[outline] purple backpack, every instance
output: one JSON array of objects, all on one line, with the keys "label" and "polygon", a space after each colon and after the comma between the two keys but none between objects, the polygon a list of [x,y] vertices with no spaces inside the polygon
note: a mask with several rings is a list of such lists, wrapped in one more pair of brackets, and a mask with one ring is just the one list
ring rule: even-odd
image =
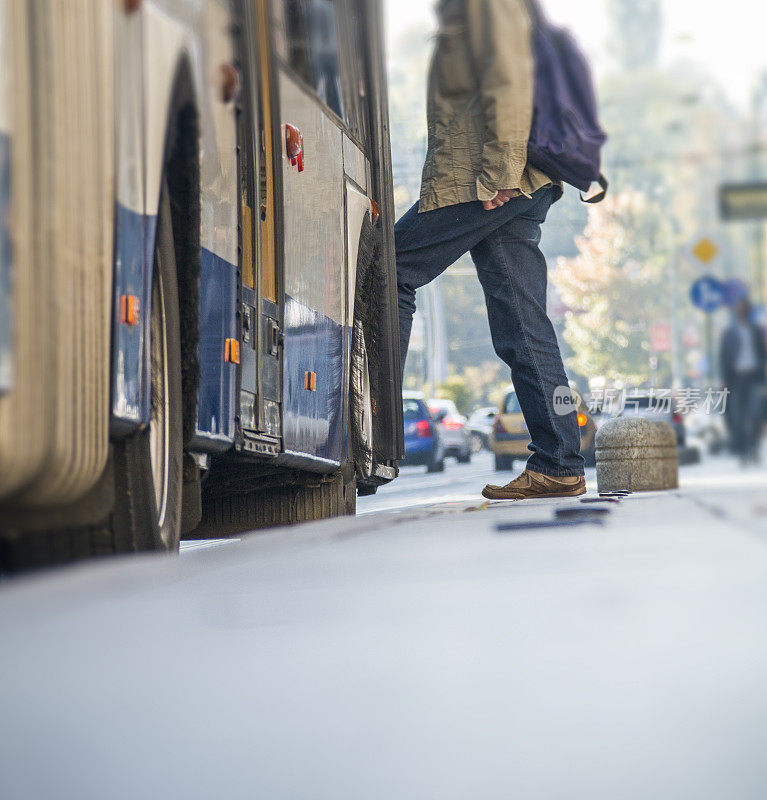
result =
[{"label": "purple backpack", "polygon": [[537,0],[528,0],[533,28],[532,43],[535,65],[534,92],[534,111],[528,147],[528,161],[552,178],[565,181],[585,193],[595,180],[601,186],[601,192],[587,199],[580,195],[585,202],[596,203],[605,197],[608,184],[600,169],[600,150],[607,137],[598,122],[596,98],[588,62],[569,32],[553,25],[545,18]]}]

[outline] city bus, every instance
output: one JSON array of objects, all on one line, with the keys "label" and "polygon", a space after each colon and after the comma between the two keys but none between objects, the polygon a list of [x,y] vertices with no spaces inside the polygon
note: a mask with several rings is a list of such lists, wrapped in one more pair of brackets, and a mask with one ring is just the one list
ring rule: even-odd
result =
[{"label": "city bus", "polygon": [[255,528],[354,513],[357,496],[395,478],[403,447],[393,236],[393,203],[380,1],[374,0],[4,0],[0,0],[0,568],[7,571],[98,554],[177,549],[181,537],[217,537]]}]

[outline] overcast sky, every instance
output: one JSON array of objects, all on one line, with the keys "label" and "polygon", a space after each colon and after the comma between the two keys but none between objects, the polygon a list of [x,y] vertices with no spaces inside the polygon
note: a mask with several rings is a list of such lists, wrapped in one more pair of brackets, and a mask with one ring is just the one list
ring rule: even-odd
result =
[{"label": "overcast sky", "polygon": [[[705,66],[735,102],[745,106],[757,73],[767,69],[767,5],[760,0],[729,0],[725,3],[707,3],[700,0],[662,0],[665,34],[664,58],[668,60],[683,55]],[[550,18],[570,28],[577,36],[590,56],[597,72],[604,68],[606,63],[604,47],[607,36],[605,13],[605,0],[542,0]],[[387,6],[388,35],[391,39],[415,24],[433,24],[433,8],[436,0],[384,0]]]}]

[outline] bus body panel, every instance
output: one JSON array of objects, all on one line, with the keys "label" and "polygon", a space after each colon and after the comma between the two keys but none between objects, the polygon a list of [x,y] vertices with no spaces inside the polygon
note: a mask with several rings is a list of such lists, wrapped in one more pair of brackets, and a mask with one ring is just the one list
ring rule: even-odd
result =
[{"label": "bus body panel", "polygon": [[[160,133],[167,122],[174,67],[182,56],[190,60],[195,81],[195,100],[199,110],[201,150],[201,181],[200,368],[197,423],[192,448],[214,453],[230,448],[236,439],[237,381],[235,366],[224,359],[227,339],[237,338],[236,126],[233,107],[216,98],[220,66],[233,60],[227,6],[217,2],[158,0],[146,3],[143,49],[146,160],[143,225],[118,206],[118,255],[124,251],[123,227],[130,230],[127,263],[133,265],[134,285],[148,298],[142,307],[140,330],[132,333],[130,355],[115,348],[114,417],[123,420],[129,393],[134,425],[146,424],[149,415],[148,350],[149,290],[165,137]],[[324,472],[347,457],[348,423],[347,419],[350,334],[353,312],[357,246],[363,213],[362,192],[370,187],[371,166],[362,150],[342,131],[337,120],[283,69],[278,70],[278,117],[281,121],[283,244],[284,252],[283,451],[275,462]],[[304,137],[304,169],[300,172],[284,155],[284,122],[298,126]],[[307,372],[316,375],[315,390],[306,389]],[[347,207],[348,177],[356,193]],[[143,265],[143,282],[138,281],[137,264]],[[115,308],[121,294],[115,290]]]},{"label": "bus body panel", "polygon": [[194,41],[200,55],[194,60],[199,66],[199,111],[201,146],[200,172],[201,176],[201,256],[199,334],[199,355],[200,367],[197,421],[193,446],[201,451],[214,452],[230,448],[235,442],[235,416],[237,412],[237,364],[226,359],[226,341],[239,339],[237,316],[238,244],[237,171],[235,102],[225,102],[221,95],[221,72],[223,65],[233,65],[232,21],[228,4],[207,1],[204,6],[203,27]]},{"label": "bus body panel", "polygon": [[[344,342],[344,329],[340,323],[286,295],[285,303],[284,388],[283,435],[285,451],[332,462],[338,467],[344,454],[343,407],[343,377],[345,373]],[[315,389],[307,388],[307,373],[314,373]],[[325,471],[325,463],[318,466]]]},{"label": "bus body panel", "polygon": [[347,177],[354,181],[363,192],[368,190],[368,182],[369,164],[364,152],[354,143],[346,133],[343,133],[343,156],[344,170]]},{"label": "bus body panel", "polygon": [[[340,463],[344,453],[343,421],[345,361],[344,353],[345,285],[343,133],[321,105],[281,69],[279,77],[280,120],[298,128],[303,138],[302,164],[293,164],[285,155],[283,134],[282,155],[284,279],[285,293],[283,391],[283,449]],[[313,390],[307,380],[307,374],[316,376]]]},{"label": "bus body panel", "polygon": [[[120,102],[117,126],[121,168],[117,193],[112,396],[112,429],[124,433],[149,422],[149,323],[151,312],[151,280],[157,215],[174,100],[173,92],[183,63],[189,69],[199,128],[201,230],[199,334],[199,385],[194,446],[203,452],[230,448],[234,441],[236,365],[225,360],[225,341],[236,338],[237,270],[236,141],[233,103],[221,98],[221,67],[232,62],[231,21],[228,5],[216,1],[157,0],[145,3],[125,20],[126,37],[117,41],[121,66]],[[120,321],[120,306],[123,295],[138,296],[141,323],[128,327]],[[136,132],[136,120],[143,120],[143,130]]]},{"label": "bus body panel", "polygon": [[200,366],[200,380],[197,403],[197,422],[192,447],[205,452],[215,452],[229,449],[235,441],[236,364],[224,359],[226,339],[237,339],[236,299],[237,295],[237,267],[203,247],[201,254],[199,326],[200,330],[199,354]]},{"label": "bus body panel", "polygon": [[[115,264],[112,306],[112,324],[111,427],[113,431],[128,431],[148,421],[148,331],[145,323],[149,301],[147,254],[154,240],[155,215],[146,215],[145,194],[145,153],[143,64],[143,29],[141,13],[117,14],[115,35],[116,65],[116,121],[115,128],[116,152]],[[137,297],[141,322],[137,325],[124,325],[121,320],[121,301],[123,297]]]}]

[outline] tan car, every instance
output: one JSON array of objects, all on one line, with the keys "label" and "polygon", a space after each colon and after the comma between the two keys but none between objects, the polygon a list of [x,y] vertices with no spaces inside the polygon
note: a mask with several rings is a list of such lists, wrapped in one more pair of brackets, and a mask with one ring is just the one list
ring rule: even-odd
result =
[{"label": "tan car", "polygon": [[[515,460],[526,461],[530,454],[528,448],[530,437],[515,390],[512,385],[506,391],[494,421],[489,439],[490,450],[495,454],[495,470],[512,470]],[[578,406],[578,422],[581,434],[581,452],[588,466],[593,466],[595,461],[594,441],[597,425],[581,400]]]}]

